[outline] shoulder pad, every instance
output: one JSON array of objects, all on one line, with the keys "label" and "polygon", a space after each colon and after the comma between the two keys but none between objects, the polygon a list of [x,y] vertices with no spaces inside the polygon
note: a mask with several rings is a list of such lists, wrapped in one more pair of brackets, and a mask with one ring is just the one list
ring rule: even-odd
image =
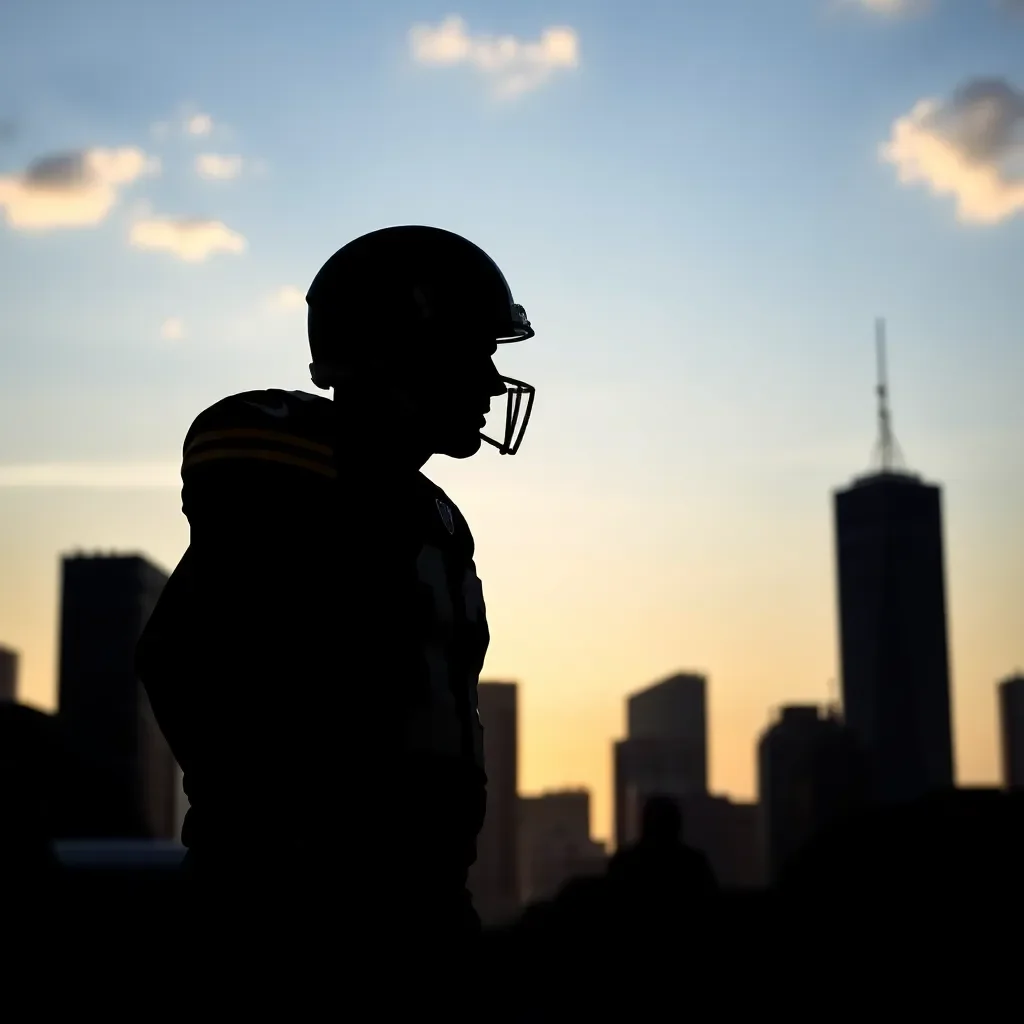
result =
[{"label": "shoulder pad", "polygon": [[300,392],[269,389],[243,393],[225,398],[206,409],[195,419],[186,436],[183,448],[182,476],[200,466],[224,462],[261,463],[265,466],[288,466],[330,477],[336,476],[331,439],[331,413],[328,399]]}]

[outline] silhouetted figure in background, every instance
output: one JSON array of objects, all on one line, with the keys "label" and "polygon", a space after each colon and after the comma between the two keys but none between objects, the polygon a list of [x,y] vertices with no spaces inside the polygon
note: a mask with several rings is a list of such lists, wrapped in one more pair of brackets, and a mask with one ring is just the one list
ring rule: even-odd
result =
[{"label": "silhouetted figure in background", "polygon": [[[653,796],[644,805],[640,841],[615,853],[604,877],[577,878],[567,883],[553,900],[528,907],[519,923],[494,945],[505,971],[503,989],[514,993],[522,1020],[575,1019],[579,1016],[608,1017],[610,1005],[628,1005],[631,1014],[678,1015],[680,1005],[701,1007],[705,988],[722,958],[731,956],[741,936],[727,936],[729,946],[723,950],[718,882],[704,854],[683,842],[683,818],[677,801],[667,796]],[[535,1019],[538,1006],[545,1012]],[[721,1001],[721,986],[714,997]]]},{"label": "silhouetted figure in background", "polygon": [[[486,440],[508,455],[517,450],[532,407],[533,387],[499,375],[492,360],[499,344],[533,337],[533,330],[498,268],[482,250],[455,234],[428,227],[395,227],[367,234],[339,250],[320,270],[307,295],[312,382],[334,391],[334,400],[283,390],[250,391],[221,400],[197,417],[184,442],[182,502],[191,527],[190,543],[139,643],[138,668],[162,728],[182,768],[190,805],[183,831],[189,869],[212,897],[226,893],[307,912],[357,956],[364,938],[417,943],[422,956],[437,937],[471,935],[480,927],[465,885],[486,806],[477,684],[489,638],[471,531],[452,500],[420,472],[433,453],[466,459]],[[506,395],[509,409],[497,440],[481,434],[491,400]]]},{"label": "silhouetted figure in background", "polygon": [[645,913],[659,914],[663,911],[673,913],[689,901],[704,900],[718,892],[718,883],[705,855],[683,842],[683,817],[677,800],[664,796],[652,796],[645,803],[642,816],[641,835],[638,842],[616,853],[609,864],[608,877],[624,897]]}]

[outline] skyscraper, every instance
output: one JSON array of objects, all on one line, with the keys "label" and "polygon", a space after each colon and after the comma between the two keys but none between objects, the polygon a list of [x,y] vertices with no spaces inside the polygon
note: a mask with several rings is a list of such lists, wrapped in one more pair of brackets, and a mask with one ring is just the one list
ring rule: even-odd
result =
[{"label": "skyscraper", "polygon": [[831,712],[822,713],[815,705],[782,707],[780,716],[762,735],[758,750],[758,780],[767,875],[775,882],[790,859],[827,826],[856,808],[863,795],[864,780],[857,746],[838,716]]},{"label": "skyscraper", "polygon": [[615,843],[619,847],[637,838],[640,813],[647,797],[658,794],[682,797],[707,794],[707,750],[706,677],[697,674],[679,673],[627,697],[627,737],[615,744]]},{"label": "skyscraper", "polygon": [[1007,788],[1024,790],[1024,674],[1018,673],[999,684],[999,702],[1002,755],[1003,783]]},{"label": "skyscraper", "polygon": [[954,781],[941,502],[940,488],[898,468],[898,451],[890,426],[884,363],[884,331],[880,323],[878,336],[879,368],[880,468],[835,494],[835,519],[844,718],[864,750],[873,798],[886,802],[912,799],[952,786]]},{"label": "skyscraper", "polygon": [[706,676],[690,673],[678,673],[629,696],[627,700],[627,736],[632,739],[668,739],[687,744],[692,751],[694,782],[696,789],[707,790],[707,749]]},{"label": "skyscraper", "polygon": [[479,687],[479,708],[484,730],[485,767],[488,779],[486,817],[478,840],[477,859],[470,872],[470,886],[478,912],[486,925],[498,924],[515,916],[519,908],[518,825],[518,685],[513,682],[480,682]]},{"label": "skyscraper", "polygon": [[0,702],[13,702],[17,700],[18,680],[18,653],[0,645]]},{"label": "skyscraper", "polygon": [[108,835],[174,838],[177,822],[175,803],[178,785],[176,765],[133,669],[135,646],[167,579],[167,575],[140,556],[75,556],[63,558],[59,677],[59,719],[71,745],[90,772],[90,814],[97,832]]}]

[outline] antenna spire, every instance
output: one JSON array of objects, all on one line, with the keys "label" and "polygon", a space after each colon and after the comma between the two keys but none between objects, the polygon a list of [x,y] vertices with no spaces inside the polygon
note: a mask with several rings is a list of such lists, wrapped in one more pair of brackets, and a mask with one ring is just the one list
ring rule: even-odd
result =
[{"label": "antenna spire", "polygon": [[886,322],[883,318],[878,317],[875,326],[877,363],[877,381],[876,392],[878,399],[879,436],[876,446],[877,460],[883,473],[889,473],[903,466],[902,453],[893,433],[888,391],[886,355]]}]

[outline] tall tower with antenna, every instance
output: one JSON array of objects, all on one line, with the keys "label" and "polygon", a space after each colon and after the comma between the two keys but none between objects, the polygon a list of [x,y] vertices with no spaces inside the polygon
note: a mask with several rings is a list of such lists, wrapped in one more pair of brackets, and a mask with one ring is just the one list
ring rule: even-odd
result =
[{"label": "tall tower with antenna", "polygon": [[889,401],[886,343],[886,320],[879,316],[875,322],[877,381],[876,390],[878,405],[879,434],[875,448],[875,464],[879,466],[881,472],[886,474],[905,469],[902,452],[893,432],[891,411]]},{"label": "tall tower with antenna", "polygon": [[835,493],[834,500],[842,697],[845,720],[861,747],[870,777],[868,783],[876,801],[888,802],[914,799],[954,785],[954,767],[950,698],[941,489],[908,472],[893,432],[886,359],[886,324],[880,317],[876,322],[877,400],[879,431],[872,471]]}]

